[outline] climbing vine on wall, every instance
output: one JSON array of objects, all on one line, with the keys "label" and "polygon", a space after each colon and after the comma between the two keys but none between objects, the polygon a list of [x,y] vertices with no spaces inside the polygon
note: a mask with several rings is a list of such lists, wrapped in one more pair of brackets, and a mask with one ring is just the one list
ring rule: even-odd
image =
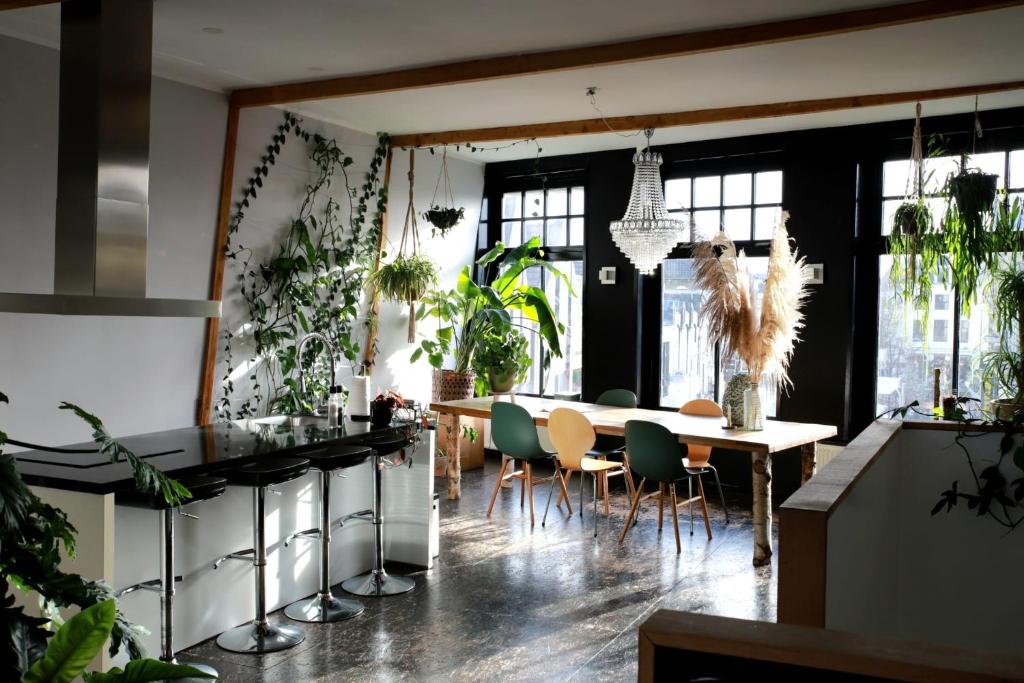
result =
[{"label": "climbing vine on wall", "polygon": [[[304,348],[304,358],[297,358],[297,345],[307,333],[318,332],[328,336],[338,353],[341,365],[356,364],[365,322],[360,323],[364,283],[374,263],[388,192],[380,181],[380,174],[389,146],[389,136],[380,133],[369,169],[358,188],[349,182],[353,159],[345,154],[336,141],[304,129],[300,118],[286,112],[246,186],[229,222],[226,257],[233,265],[246,316],[241,325],[230,325],[223,331],[225,366],[217,412],[219,419],[240,419],[264,412],[290,414],[309,409],[326,396],[330,379],[322,343],[316,339]],[[245,213],[257,198],[288,139],[297,138],[307,146],[314,171],[295,216],[283,230],[279,243],[263,258],[241,241]],[[251,390],[242,404],[232,411],[236,369],[234,354],[240,344],[249,352],[245,375]],[[305,368],[305,391],[301,396],[298,389],[299,365]],[[346,202],[337,201],[331,191],[343,185]]]}]

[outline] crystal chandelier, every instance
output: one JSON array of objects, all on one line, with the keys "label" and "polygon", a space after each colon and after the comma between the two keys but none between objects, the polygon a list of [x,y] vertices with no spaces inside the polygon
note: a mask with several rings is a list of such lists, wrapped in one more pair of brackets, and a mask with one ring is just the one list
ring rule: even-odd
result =
[{"label": "crystal chandelier", "polygon": [[665,204],[659,167],[662,163],[662,155],[650,150],[650,140],[654,129],[646,129],[647,145],[645,150],[636,152],[633,159],[635,172],[629,204],[625,214],[621,220],[611,222],[610,231],[614,242],[642,274],[652,274],[677,244],[686,239],[686,226],[684,221],[672,218],[668,214]]}]

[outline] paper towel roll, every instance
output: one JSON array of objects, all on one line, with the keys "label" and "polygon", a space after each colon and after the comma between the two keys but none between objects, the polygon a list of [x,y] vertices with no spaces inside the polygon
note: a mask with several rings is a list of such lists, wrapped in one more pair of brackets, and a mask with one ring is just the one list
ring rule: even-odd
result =
[{"label": "paper towel roll", "polygon": [[370,401],[370,378],[366,376],[361,376],[352,378],[349,388],[348,403],[348,414],[352,416],[367,417],[370,413],[369,405]]}]

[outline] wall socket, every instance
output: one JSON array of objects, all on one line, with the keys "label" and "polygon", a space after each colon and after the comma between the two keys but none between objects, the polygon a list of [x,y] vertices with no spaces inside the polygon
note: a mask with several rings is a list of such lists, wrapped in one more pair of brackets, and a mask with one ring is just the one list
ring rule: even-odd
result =
[{"label": "wall socket", "polygon": [[823,284],[824,280],[824,264],[820,263],[813,264],[807,264],[806,267],[809,271],[808,284],[815,285]]},{"label": "wall socket", "polygon": [[614,285],[616,282],[616,267],[602,267],[599,271],[599,280],[602,285]]}]

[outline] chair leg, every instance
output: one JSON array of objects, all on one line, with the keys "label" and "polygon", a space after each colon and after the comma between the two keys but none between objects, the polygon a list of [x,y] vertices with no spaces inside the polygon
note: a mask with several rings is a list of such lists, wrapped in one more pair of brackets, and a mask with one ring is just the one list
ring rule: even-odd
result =
[{"label": "chair leg", "polygon": [[697,482],[704,519],[705,526],[708,540],[712,540],[712,531],[709,518],[708,508],[700,474],[697,477]]},{"label": "chair leg", "polygon": [[532,466],[528,460],[525,464],[526,483],[525,485],[528,490],[530,514],[531,528],[533,528],[535,523],[534,516],[533,482],[532,471]]},{"label": "chair leg", "polygon": [[[597,538],[597,516],[598,480],[596,473],[592,473],[593,485],[593,493],[594,531],[593,536]],[[605,494],[607,494],[607,489],[605,489]],[[582,473],[581,478],[582,480]]]},{"label": "chair leg", "polygon": [[582,471],[581,472],[579,487],[579,515],[582,522],[583,514],[583,502],[584,498],[583,494],[584,488],[585,477]]},{"label": "chair leg", "polygon": [[[564,477],[560,467],[556,471],[560,487],[560,496],[565,498],[568,513],[571,517],[572,513],[571,505],[569,501],[569,496],[567,488],[567,478]],[[572,470],[568,470],[569,474],[572,475]]]},{"label": "chair leg", "polygon": [[658,499],[658,530],[661,531],[663,527],[664,505],[664,484],[659,482]]},{"label": "chair leg", "polygon": [[561,469],[556,465],[555,474],[552,478],[549,487],[549,493],[545,507],[544,514],[542,518],[542,527],[546,526],[546,519],[550,505],[554,489],[556,478],[560,478]]},{"label": "chair leg", "polygon": [[725,515],[726,524],[729,524],[729,514],[725,499],[723,490],[717,470],[714,466],[708,465],[708,467],[713,473],[720,497],[721,502]]},{"label": "chair leg", "polygon": [[527,462],[525,462],[523,467],[526,479],[521,480],[520,502],[521,510],[525,503],[525,496],[528,484],[527,483],[529,480],[529,466]]},{"label": "chair leg", "polygon": [[693,495],[692,476],[687,476],[688,488],[688,500],[687,505],[689,509],[689,513],[690,535],[693,536],[693,501],[692,503]]},{"label": "chair leg", "polygon": [[[568,500],[567,490],[565,492],[561,491],[556,499],[556,507],[560,507],[563,500],[569,501]],[[569,486],[572,476],[575,471],[570,469],[566,471],[564,478],[565,488]]]},{"label": "chair leg", "polygon": [[630,499],[635,493],[635,487],[628,459],[628,454],[624,454],[623,459],[623,463],[624,477],[626,481]]},{"label": "chair leg", "polygon": [[678,517],[676,489],[676,485],[674,482],[669,485],[671,501],[672,518],[677,549],[677,554],[681,552],[681,546]]},{"label": "chair leg", "polygon": [[638,509],[645,482],[645,479],[642,478],[635,495],[634,494],[632,505],[625,521],[624,527],[619,537],[619,543],[622,543],[636,513]]},{"label": "chair leg", "polygon": [[496,498],[500,490],[509,461],[508,459],[503,458],[502,464],[492,495],[487,512],[487,517],[490,518],[495,504]]},{"label": "chair leg", "polygon": [[610,516],[609,489],[609,485],[608,472],[604,471],[602,474],[602,478],[604,489],[603,488],[604,498],[604,507],[606,516]]}]

